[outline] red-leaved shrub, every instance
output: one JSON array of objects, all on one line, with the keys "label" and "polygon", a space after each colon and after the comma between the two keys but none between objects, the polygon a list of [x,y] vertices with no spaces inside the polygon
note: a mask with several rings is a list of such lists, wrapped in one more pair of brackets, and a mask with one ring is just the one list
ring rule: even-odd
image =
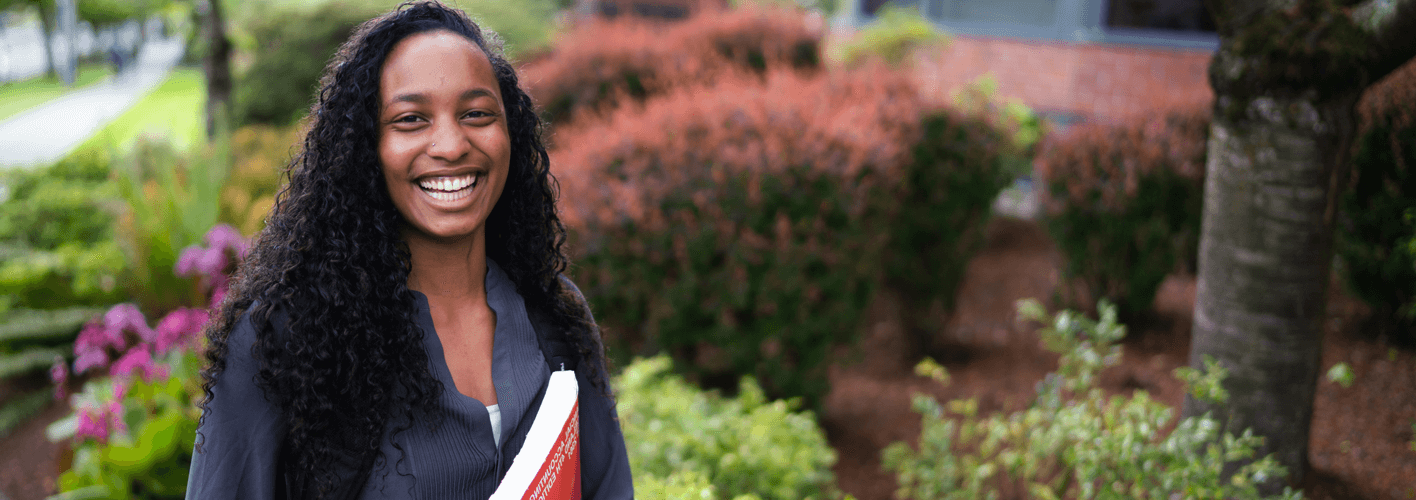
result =
[{"label": "red-leaved shrub", "polygon": [[1071,291],[1079,284],[1081,296],[1066,297],[1074,306],[1083,307],[1105,297],[1117,305],[1121,314],[1132,321],[1150,309],[1158,286],[1167,275],[1178,270],[1194,270],[1201,219],[1206,146],[1210,121],[1208,111],[1202,108],[1133,121],[1119,126],[1082,124],[1062,135],[1047,139],[1040,151],[1037,172],[1043,185],[1046,225],[1065,259],[1064,275]]},{"label": "red-leaved shrub", "polygon": [[1416,231],[1416,221],[1407,219],[1407,212],[1416,208],[1416,61],[1408,63],[1369,89],[1358,106],[1361,122],[1352,160],[1353,185],[1342,202],[1342,221],[1337,227],[1336,251],[1343,261],[1343,272],[1352,291],[1373,307],[1373,330],[1405,345],[1416,345],[1416,256],[1404,244]]},{"label": "red-leaved shrub", "polygon": [[825,392],[828,355],[834,347],[854,339],[860,313],[876,287],[893,272],[930,272],[934,287],[952,291],[957,285],[942,268],[961,267],[968,260],[947,249],[970,247],[970,229],[987,214],[991,200],[1006,183],[1000,156],[1005,138],[985,122],[956,115],[923,101],[905,74],[879,67],[841,74],[803,74],[787,69],[769,71],[765,77],[727,75],[712,87],[678,88],[637,108],[623,107],[601,120],[558,129],[552,160],[562,187],[562,212],[572,231],[577,265],[573,274],[590,299],[610,341],[636,352],[667,350],[688,370],[713,385],[753,373],[772,396],[804,396],[812,404]]},{"label": "red-leaved shrub", "polygon": [[818,68],[822,28],[807,15],[796,10],[747,6],[731,10],[707,10],[685,21],[665,24],[637,20],[591,21],[560,36],[552,53],[522,69],[524,81],[552,123],[560,126],[579,113],[604,113],[628,101],[639,101],[685,85],[703,86],[730,75],[749,73],[761,76],[769,69],[786,68],[808,71]]}]

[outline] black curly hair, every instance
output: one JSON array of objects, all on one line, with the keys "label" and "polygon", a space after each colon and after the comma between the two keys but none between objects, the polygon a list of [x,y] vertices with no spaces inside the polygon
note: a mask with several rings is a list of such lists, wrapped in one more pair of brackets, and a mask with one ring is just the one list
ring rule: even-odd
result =
[{"label": "black curly hair", "polygon": [[[411,255],[399,232],[404,221],[389,197],[377,152],[380,72],[386,57],[398,42],[416,33],[444,30],[462,35],[482,49],[492,64],[507,112],[512,157],[505,187],[486,223],[487,255],[505,271],[529,306],[542,310],[581,353],[580,369],[608,396],[604,350],[584,302],[561,277],[568,263],[563,251],[566,232],[555,210],[557,187],[542,140],[543,125],[528,94],[520,88],[515,68],[501,55],[500,43],[461,12],[435,2],[407,3],[360,26],[326,66],[303,145],[286,170],[287,183],[206,332],[208,366],[203,372],[203,423],[215,381],[224,370],[230,331],[247,312],[257,333],[252,354],[261,365],[256,383],[280,413],[288,430],[281,445],[281,470],[300,498],[356,497],[370,474],[388,463],[379,450],[387,426],[399,433],[420,418],[435,424],[443,417],[435,403],[446,388],[433,377],[416,318],[417,301],[407,285]],[[279,331],[272,326],[275,313],[288,319]]]}]

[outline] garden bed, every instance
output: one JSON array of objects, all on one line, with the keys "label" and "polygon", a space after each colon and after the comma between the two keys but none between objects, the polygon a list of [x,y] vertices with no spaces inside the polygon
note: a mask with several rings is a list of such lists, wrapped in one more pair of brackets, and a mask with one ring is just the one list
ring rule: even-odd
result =
[{"label": "garden bed", "polygon": [[[893,441],[917,442],[921,418],[911,410],[911,396],[917,392],[931,393],[940,400],[978,397],[981,412],[1023,409],[1036,392],[1035,384],[1056,365],[1056,356],[1042,348],[1031,326],[1015,323],[1014,301],[1027,297],[1050,298],[1059,278],[1061,258],[1043,228],[1034,222],[1003,218],[990,223],[987,244],[970,263],[959,293],[957,311],[937,339],[953,346],[950,358],[938,360],[947,368],[953,381],[946,387],[914,374],[906,355],[897,299],[882,296],[870,308],[872,322],[863,344],[872,348],[859,354],[860,363],[833,369],[821,421],[840,457],[835,469],[841,488],[861,500],[891,499],[896,487],[895,478],[880,468],[880,450]],[[1360,335],[1366,308],[1333,284],[1329,309],[1329,328],[1321,366],[1325,369],[1339,362],[1349,363],[1357,376],[1348,389],[1323,379],[1318,383],[1309,456],[1312,466],[1303,483],[1305,497],[1319,500],[1358,499],[1379,500],[1416,498],[1416,450],[1410,449],[1412,419],[1416,419],[1416,353],[1392,349]],[[1179,412],[1184,388],[1170,373],[1187,362],[1195,286],[1194,277],[1172,276],[1162,285],[1155,302],[1156,318],[1153,324],[1128,330],[1123,361],[1102,374],[1102,387],[1114,394],[1141,388]]]},{"label": "garden bed", "polygon": [[[868,310],[872,321],[858,363],[831,370],[832,390],[825,400],[821,421],[840,457],[835,469],[841,487],[861,500],[892,499],[895,479],[880,469],[880,450],[893,441],[915,441],[919,431],[919,416],[910,410],[910,396],[923,390],[943,399],[977,396],[983,411],[1022,409],[1035,392],[1034,384],[1055,367],[1056,357],[1040,347],[1032,328],[1014,322],[1014,301],[1027,297],[1049,298],[1058,281],[1060,257],[1043,229],[1034,222],[1002,218],[989,225],[987,246],[971,261],[958,300],[958,310],[938,337],[952,346],[950,358],[940,360],[949,370],[953,381],[947,388],[913,374],[905,348],[897,297],[882,296]],[[1416,353],[1392,349],[1359,335],[1366,308],[1334,287],[1329,307],[1329,328],[1322,364],[1326,368],[1340,361],[1350,364],[1357,377],[1349,389],[1324,380],[1318,386],[1310,454],[1312,466],[1303,485],[1307,497],[1314,499],[1404,499],[1416,497],[1416,451],[1410,450],[1411,420],[1416,417]],[[1130,331],[1122,364],[1103,373],[1102,386],[1112,393],[1144,388],[1158,399],[1178,409],[1183,390],[1170,372],[1186,362],[1195,286],[1193,278],[1173,276],[1162,285],[1155,306],[1158,319],[1151,325]],[[0,499],[37,500],[52,492],[62,448],[44,440],[43,427],[69,411],[56,402],[0,440]],[[0,389],[0,397],[9,397],[20,392],[10,387]]]}]

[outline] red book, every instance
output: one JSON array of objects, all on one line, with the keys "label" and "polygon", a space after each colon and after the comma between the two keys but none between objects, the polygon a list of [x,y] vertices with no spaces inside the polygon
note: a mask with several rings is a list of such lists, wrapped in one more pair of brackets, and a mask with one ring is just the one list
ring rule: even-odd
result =
[{"label": "red book", "polygon": [[552,373],[539,410],[520,451],[490,500],[579,500],[581,495],[578,412],[578,384],[573,371],[563,370]]}]

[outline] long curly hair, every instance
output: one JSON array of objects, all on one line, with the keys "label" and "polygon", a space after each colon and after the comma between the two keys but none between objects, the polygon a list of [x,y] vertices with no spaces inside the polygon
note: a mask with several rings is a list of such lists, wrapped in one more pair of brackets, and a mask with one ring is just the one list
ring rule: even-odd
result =
[{"label": "long curly hair", "polygon": [[[608,395],[603,347],[583,300],[560,277],[568,263],[563,251],[566,233],[554,207],[558,190],[541,137],[543,124],[493,33],[485,33],[463,13],[435,2],[409,3],[361,25],[327,65],[303,144],[284,172],[288,181],[207,331],[209,365],[203,372],[203,423],[215,382],[225,367],[230,331],[246,313],[257,333],[252,355],[261,364],[256,383],[280,413],[288,431],[281,445],[282,472],[301,498],[357,497],[369,475],[389,461],[379,450],[387,428],[399,433],[421,418],[435,425],[443,416],[435,403],[446,388],[433,377],[417,319],[417,301],[407,285],[411,255],[399,232],[404,221],[390,199],[377,152],[380,72],[386,57],[399,41],[417,33],[443,29],[463,36],[478,45],[491,61],[507,111],[512,156],[506,185],[486,223],[488,257],[499,264],[529,305],[545,312],[583,357],[579,368]],[[287,318],[280,329],[272,324],[275,317]]]}]

